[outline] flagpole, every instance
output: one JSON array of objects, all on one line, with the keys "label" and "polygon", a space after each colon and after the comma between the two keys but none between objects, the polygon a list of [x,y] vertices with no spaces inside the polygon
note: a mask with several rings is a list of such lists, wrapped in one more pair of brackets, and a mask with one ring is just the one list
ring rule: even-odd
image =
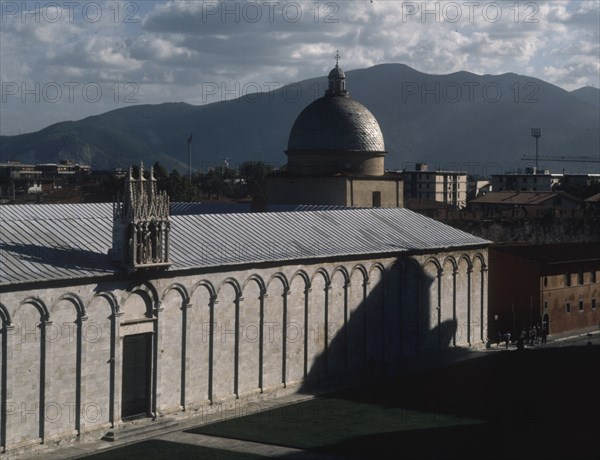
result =
[{"label": "flagpole", "polygon": [[188,139],[188,177],[191,182],[192,176],[192,162],[191,149],[192,139],[192,135],[190,135],[190,137]]}]

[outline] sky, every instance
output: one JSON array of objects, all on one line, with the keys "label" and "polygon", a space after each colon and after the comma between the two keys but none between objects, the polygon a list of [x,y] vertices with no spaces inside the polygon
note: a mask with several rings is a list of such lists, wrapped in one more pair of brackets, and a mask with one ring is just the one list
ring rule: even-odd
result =
[{"label": "sky", "polygon": [[340,65],[346,71],[387,63],[402,63],[424,73],[447,74],[463,70],[478,74],[500,74],[511,72],[545,80],[569,91],[585,86],[600,87],[600,2],[596,0],[524,1],[401,1],[395,0],[279,1],[10,1],[0,0],[0,79],[1,83],[0,134],[9,135],[36,131],[56,122],[79,119],[136,104],[156,104],[166,102],[185,102],[197,105],[231,99],[259,91],[266,91],[309,78],[326,75],[335,64],[336,53],[339,49]]}]

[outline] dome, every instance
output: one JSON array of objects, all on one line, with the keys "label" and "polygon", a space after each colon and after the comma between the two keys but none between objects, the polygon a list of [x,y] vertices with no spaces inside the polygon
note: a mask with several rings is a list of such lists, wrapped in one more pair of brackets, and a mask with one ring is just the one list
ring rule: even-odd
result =
[{"label": "dome", "polygon": [[339,53],[336,57],[336,66],[328,75],[329,84],[324,96],[308,105],[297,118],[290,132],[286,154],[288,155],[287,170],[290,175],[324,175],[339,174],[361,176],[381,176],[385,174],[384,159],[386,154],[383,136],[377,120],[367,108],[350,97],[346,88],[346,77],[338,63]]},{"label": "dome", "polygon": [[385,152],[385,146],[382,132],[374,115],[364,106],[347,95],[326,95],[312,103],[303,110],[296,120],[291,130],[288,142],[288,151],[326,151]]},{"label": "dome", "polygon": [[346,79],[345,74],[341,68],[340,69],[339,65],[336,65],[330,72],[328,78],[330,79],[339,78]]}]

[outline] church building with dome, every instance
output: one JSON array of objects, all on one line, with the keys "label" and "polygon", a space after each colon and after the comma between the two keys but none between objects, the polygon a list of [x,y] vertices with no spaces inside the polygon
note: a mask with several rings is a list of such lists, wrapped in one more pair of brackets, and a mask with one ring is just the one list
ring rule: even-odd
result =
[{"label": "church building with dome", "polygon": [[291,130],[286,151],[288,161],[285,169],[270,176],[267,187],[269,204],[328,205],[355,207],[403,207],[403,182],[400,176],[385,172],[384,161],[387,153],[381,128],[373,114],[363,105],[351,97],[347,88],[345,74],[338,62],[328,75],[328,88],[323,96],[310,104],[300,113]]},{"label": "church building with dome", "polygon": [[487,335],[488,301],[488,241],[402,208],[402,182],[384,174],[385,145],[374,115],[347,95],[343,71],[336,65],[326,95],[307,107],[293,126],[287,152],[289,161],[286,173],[272,178],[272,200],[283,198],[306,204],[339,204],[361,208],[228,214],[190,213],[188,203],[170,203],[167,194],[158,190],[153,171],[128,172],[121,200],[112,203],[15,205],[0,205],[0,458],[37,452],[41,458],[48,449],[100,440],[122,440],[136,430],[159,433],[165,423],[172,427],[215,414],[246,407],[277,404],[276,397],[392,376],[405,371],[405,364],[456,348],[482,348]]}]

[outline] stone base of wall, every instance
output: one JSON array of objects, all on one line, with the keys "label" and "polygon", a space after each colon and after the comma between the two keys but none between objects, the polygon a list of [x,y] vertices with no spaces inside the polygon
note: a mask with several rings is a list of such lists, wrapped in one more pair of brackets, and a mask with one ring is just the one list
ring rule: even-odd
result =
[{"label": "stone base of wall", "polygon": [[[441,353],[422,356],[395,364],[391,364],[384,370],[341,375],[318,380],[290,382],[284,385],[276,385],[263,390],[255,390],[239,396],[186,406],[185,410],[158,412],[156,418],[146,418],[129,421],[118,421],[113,428],[109,423],[80,434],[47,441],[43,443],[33,442],[11,448],[0,455],[1,460],[12,460],[21,458],[25,455],[38,455],[43,456],[43,452],[99,441],[111,431],[116,441],[120,441],[120,433],[127,432],[126,436],[128,440],[153,437],[164,433],[160,431],[149,431],[153,424],[158,429],[164,425],[166,432],[175,431],[245,416],[259,412],[264,412],[292,404],[321,395],[349,388],[377,383],[409,373],[428,368],[437,367],[468,356],[472,352],[486,348],[483,343],[466,348],[457,347]],[[135,435],[136,427],[140,434]]]}]

